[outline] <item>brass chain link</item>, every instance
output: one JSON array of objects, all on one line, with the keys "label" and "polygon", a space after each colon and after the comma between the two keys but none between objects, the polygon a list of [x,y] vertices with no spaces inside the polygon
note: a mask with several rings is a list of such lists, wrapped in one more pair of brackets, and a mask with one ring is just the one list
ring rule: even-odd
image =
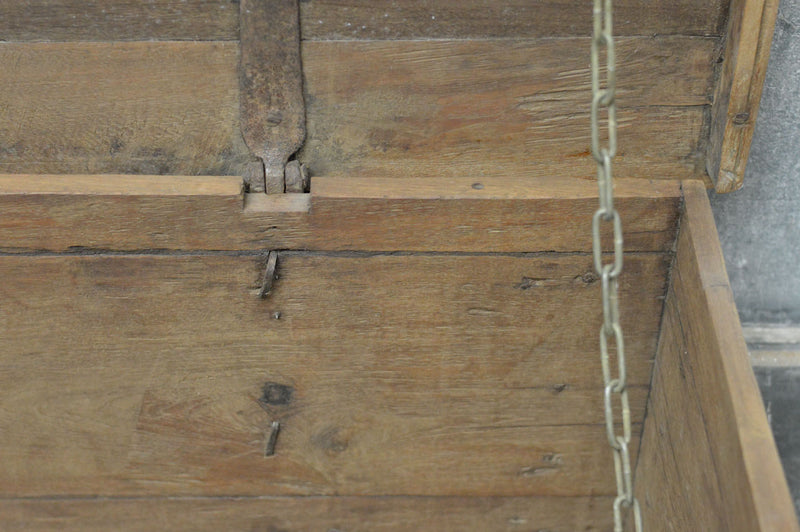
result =
[{"label": "brass chain link", "polygon": [[[632,509],[636,532],[642,532],[642,522],[639,502],[634,496],[629,451],[631,436],[631,422],[627,384],[625,353],[623,335],[619,320],[618,291],[618,278],[623,268],[623,243],[621,218],[614,205],[612,169],[612,160],[617,150],[615,93],[616,87],[615,54],[612,27],[612,0],[593,0],[593,34],[591,50],[592,82],[591,125],[591,152],[597,164],[597,177],[599,188],[599,207],[593,216],[592,225],[594,267],[601,279],[602,295],[603,323],[600,330],[600,346],[602,370],[604,382],[604,402],[606,435],[613,452],[616,479],[617,495],[613,505],[615,532],[623,532],[623,508]],[[601,226],[602,222],[611,223],[613,231],[613,261],[604,264],[601,237]],[[622,424],[622,436],[616,433],[613,403],[614,396],[618,396],[621,408]],[[601,147],[600,128],[600,113],[603,108],[607,110],[607,144]],[[615,345],[617,372],[617,378],[612,376],[609,340]],[[606,76],[601,87],[601,52],[604,48],[606,59]]]}]

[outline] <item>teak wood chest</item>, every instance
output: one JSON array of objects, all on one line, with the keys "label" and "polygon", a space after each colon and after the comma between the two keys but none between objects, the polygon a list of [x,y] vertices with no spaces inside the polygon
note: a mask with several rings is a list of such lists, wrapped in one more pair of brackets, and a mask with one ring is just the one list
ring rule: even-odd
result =
[{"label": "teak wood chest", "polygon": [[[0,530],[236,530],[265,532],[446,531],[609,531],[616,492],[613,460],[606,438],[598,339],[603,313],[593,262],[591,224],[599,200],[589,136],[591,9],[590,2],[487,0],[240,0],[1,0],[0,11]],[[615,202],[624,224],[625,267],[618,286],[627,353],[635,488],[647,531],[798,531],[798,525],[744,344],[705,188],[730,191],[741,186],[774,24],[777,0],[618,0],[615,5],[619,147],[615,161]],[[279,140],[311,173],[311,183],[290,184],[286,156],[268,151]]]}]

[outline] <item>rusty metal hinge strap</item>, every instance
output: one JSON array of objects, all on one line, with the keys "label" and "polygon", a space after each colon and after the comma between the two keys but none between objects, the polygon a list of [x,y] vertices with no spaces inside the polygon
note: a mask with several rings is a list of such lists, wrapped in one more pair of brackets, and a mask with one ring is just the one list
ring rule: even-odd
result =
[{"label": "rusty metal hinge strap", "polygon": [[[248,179],[251,192],[282,193],[287,191],[286,166],[289,159],[302,145],[306,134],[300,49],[299,0],[240,0],[240,112],[241,129],[245,143],[254,155],[260,158],[263,165],[263,180],[260,172]],[[295,179],[290,182],[289,191],[302,192],[298,189],[302,182]]]}]

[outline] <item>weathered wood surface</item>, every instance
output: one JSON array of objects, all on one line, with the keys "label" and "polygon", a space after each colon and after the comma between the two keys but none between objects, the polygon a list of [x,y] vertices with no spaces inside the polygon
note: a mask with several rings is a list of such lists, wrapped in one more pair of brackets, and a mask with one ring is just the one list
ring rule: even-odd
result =
[{"label": "weathered wood surface", "polygon": [[11,0],[0,2],[0,41],[93,41],[158,40],[238,40],[238,2],[226,0]]},{"label": "weathered wood surface", "polygon": [[[591,34],[590,5],[580,9],[566,8],[562,1],[549,0],[533,3],[522,0],[489,1],[485,0],[416,0],[397,2],[386,0],[365,2],[349,0],[312,0],[300,2],[304,39],[396,39],[561,37]],[[0,40],[11,41],[45,40],[50,41],[166,40],[236,40],[238,36],[237,5],[229,0],[160,0],[144,2],[133,0],[17,0],[0,3]],[[619,35],[720,35],[727,5],[723,0],[690,0],[649,2],[630,0],[615,3],[616,17],[615,32]]]},{"label": "weathered wood surface", "polygon": [[678,241],[677,255],[668,296],[636,477],[636,489],[641,502],[647,529],[671,530],[799,531],[792,503],[747,353],[706,193],[700,183],[684,183],[685,212]]},{"label": "weathered wood surface", "polygon": [[712,113],[710,137],[706,165],[717,192],[730,192],[738,189],[742,186],[764,82],[779,4],[779,0],[733,0],[731,4],[723,60],[715,92]]},{"label": "weathered wood surface", "polygon": [[237,43],[144,42],[140,43],[47,43],[25,44],[0,43],[0,171],[18,173],[104,173],[241,175],[241,165],[251,158],[239,131]]},{"label": "weathered wood surface", "polygon": [[[0,256],[2,331],[0,361],[0,449],[0,493],[7,497],[62,495],[264,495],[276,494],[397,495],[608,495],[614,491],[611,458],[604,445],[596,333],[600,325],[599,284],[591,277],[591,254],[478,255],[312,254],[282,252],[278,265],[279,278],[267,300],[257,297],[264,257],[207,255],[159,256]],[[665,286],[667,256],[647,253],[630,255],[621,289],[636,432],[640,429]],[[282,422],[274,458],[264,458],[265,432],[271,421]]]},{"label": "weathered wood surface", "polygon": [[[303,50],[308,137],[300,158],[315,175],[331,175],[444,178],[456,176],[537,175],[587,178],[593,172],[589,154],[588,102],[589,98],[588,39],[305,43]],[[0,43],[0,173],[95,173],[240,175],[251,157],[239,130],[238,44],[234,42],[147,42],[139,43]],[[709,102],[713,39],[670,37],[621,39],[618,45],[620,148],[615,168],[619,177],[689,177],[703,172],[703,108]]]},{"label": "weathered wood surface", "polygon": [[56,529],[65,532],[106,532],[111,529],[132,532],[151,532],[155,530],[190,530],[197,532],[242,531],[304,532],[310,530],[360,532],[518,532],[522,530],[583,531],[610,529],[611,516],[606,507],[612,502],[608,497],[496,497],[474,498],[436,497],[273,497],[256,498],[109,500],[34,500],[0,501],[0,527],[7,532],[42,532]]},{"label": "weathered wood surface", "polygon": [[[534,41],[312,42],[304,44],[308,137],[299,158],[308,165],[313,175],[347,174],[376,177],[438,176],[515,174],[585,177],[592,167],[589,152],[589,93],[588,38]],[[692,38],[620,39],[617,46],[618,68],[619,141],[621,148],[614,163],[618,176],[633,177],[643,174],[668,178],[697,177],[704,173],[702,137],[704,104],[709,103],[713,40]]]},{"label": "weathered wood surface", "polygon": [[[393,251],[477,251],[482,252],[591,251],[590,221],[597,204],[597,188],[594,181],[513,177],[475,180],[463,177],[444,180],[413,179],[315,178],[311,195],[294,194],[278,195],[250,194],[242,196],[239,177],[195,177],[180,179],[167,176],[62,176],[0,175],[0,250],[7,252],[97,250],[244,250],[289,249]],[[680,198],[679,183],[664,180],[620,179],[616,185],[617,206],[625,220],[625,242],[627,251],[665,251],[671,248],[676,229]]]},{"label": "weathered wood surface", "polygon": [[[524,0],[415,0],[396,2],[385,0],[369,2],[350,0],[311,0],[300,4],[303,8],[303,33],[305,39],[368,39],[558,37],[591,35],[591,5],[569,6],[561,2],[550,0],[531,2]],[[719,0],[704,1],[692,0],[645,2],[639,0],[615,1],[615,34],[620,35],[718,35],[725,16],[726,2]]]},{"label": "weathered wood surface", "polygon": [[[597,185],[589,181],[563,179],[559,177],[526,179],[506,177],[490,179],[450,178],[445,186],[428,179],[356,179],[351,178],[317,179],[312,186],[311,215],[311,233],[321,236],[318,246],[331,246],[334,242],[342,249],[396,249],[512,251],[587,251],[591,250],[590,219],[597,207]],[[625,212],[627,249],[631,251],[668,251],[674,241],[681,196],[675,181],[627,179],[617,181],[617,203]]]}]

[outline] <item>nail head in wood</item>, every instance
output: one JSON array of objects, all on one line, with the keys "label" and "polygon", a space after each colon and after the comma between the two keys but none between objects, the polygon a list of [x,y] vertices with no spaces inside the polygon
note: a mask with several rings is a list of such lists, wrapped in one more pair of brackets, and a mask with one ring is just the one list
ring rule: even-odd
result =
[{"label": "nail head in wood", "polygon": [[265,457],[269,457],[275,455],[275,448],[279,431],[280,431],[280,423],[276,421],[273,421],[270,426],[270,430],[266,445],[265,452]]},{"label": "nail head in wood", "polygon": [[748,123],[750,116],[750,114],[746,112],[741,112],[743,113],[737,113],[733,118],[733,123],[737,125],[743,125]]},{"label": "nail head in wood", "polygon": [[276,277],[276,272],[278,256],[278,253],[274,251],[270,251],[267,260],[266,268],[261,288],[259,292],[259,298],[264,299],[271,293]]}]

